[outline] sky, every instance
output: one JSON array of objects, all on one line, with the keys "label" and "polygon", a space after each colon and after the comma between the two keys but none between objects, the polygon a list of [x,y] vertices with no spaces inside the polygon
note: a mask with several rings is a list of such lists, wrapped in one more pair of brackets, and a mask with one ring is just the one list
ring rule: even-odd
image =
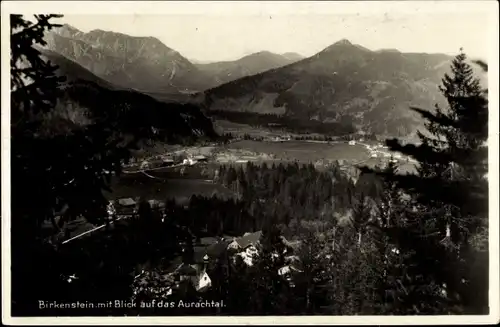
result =
[{"label": "sky", "polygon": [[[491,43],[491,7],[483,6],[465,1],[451,2],[442,1],[400,2],[322,2],[318,3],[284,2],[273,3],[193,2],[167,4],[158,2],[142,7],[134,2],[125,3],[115,2],[102,9],[84,2],[80,8],[76,5],[61,9],[65,15],[59,22],[69,24],[85,32],[95,29],[119,32],[135,36],[154,36],[189,59],[203,62],[233,60],[258,51],[270,51],[276,53],[295,52],[305,56],[311,56],[341,39],[345,39],[373,50],[389,48],[407,52],[417,52],[457,54],[461,47],[471,57],[487,60]],[[56,3],[55,8],[63,8]]]}]

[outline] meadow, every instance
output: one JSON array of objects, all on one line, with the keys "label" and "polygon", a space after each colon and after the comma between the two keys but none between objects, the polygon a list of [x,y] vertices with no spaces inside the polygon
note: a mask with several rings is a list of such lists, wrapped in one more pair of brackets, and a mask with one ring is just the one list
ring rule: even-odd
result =
[{"label": "meadow", "polygon": [[355,145],[351,146],[345,143],[320,143],[300,141],[270,142],[263,142],[248,140],[241,140],[243,141],[234,142],[227,146],[230,149],[247,150],[252,152],[273,154],[276,159],[284,161],[296,161],[305,163],[314,162],[321,160],[338,160],[359,161],[369,159],[369,152],[361,145]]}]

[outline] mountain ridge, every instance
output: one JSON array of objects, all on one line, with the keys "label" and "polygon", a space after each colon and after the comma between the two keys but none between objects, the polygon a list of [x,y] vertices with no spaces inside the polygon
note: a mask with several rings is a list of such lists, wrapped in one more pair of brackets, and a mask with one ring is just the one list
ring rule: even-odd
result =
[{"label": "mountain ridge", "polygon": [[96,77],[91,76],[82,71],[77,72],[90,80],[98,78],[115,87],[138,91],[166,101],[172,99],[179,102],[202,103],[205,112],[216,111],[230,111],[280,115],[299,120],[351,124],[359,130],[374,134],[399,136],[414,132],[422,124],[410,110],[411,106],[431,108],[437,103],[444,103],[438,88],[444,73],[449,72],[449,65],[453,57],[446,54],[404,53],[396,49],[371,50],[346,39],[339,40],[310,57],[304,57],[295,53],[276,54],[265,50],[242,57],[237,60],[202,64],[195,64],[154,37],[143,36],[139,37],[98,29],[85,33],[69,25],[64,25],[59,29],[47,35],[47,49],[77,63]]},{"label": "mountain ridge", "polygon": [[235,111],[282,115],[303,120],[315,120],[326,123],[341,122],[352,124],[359,130],[380,135],[402,136],[414,133],[415,129],[421,126],[419,119],[409,108],[413,106],[432,108],[435,103],[443,103],[438,87],[444,73],[448,72],[452,57],[440,54],[409,54],[398,52],[377,52],[343,39],[325,48],[314,55],[286,66],[239,79],[208,90],[199,95],[207,111]]},{"label": "mountain ridge", "polygon": [[200,69],[210,74],[214,77],[218,84],[223,84],[247,76],[255,75],[269,70],[285,66],[299,60],[296,58],[288,58],[284,55],[276,54],[266,50],[261,51],[244,56],[236,60],[230,61],[223,61],[204,64],[197,64],[196,66]]},{"label": "mountain ridge", "polygon": [[161,92],[177,92],[181,90],[202,90],[213,84],[211,78],[199,70],[191,62],[174,50],[168,47],[155,37],[136,37],[121,33],[95,29],[87,33],[82,32],[67,24],[46,34],[47,48],[64,56],[76,62],[96,75],[114,84],[134,89]]},{"label": "mountain ridge", "polygon": [[118,128],[120,134],[132,137],[137,133],[148,135],[153,139],[159,130],[168,142],[182,142],[187,139],[193,139],[199,136],[216,137],[211,121],[200,110],[196,105],[160,101],[148,95],[135,90],[114,85],[90,72],[77,63],[58,53],[44,48],[40,48],[42,57],[58,67],[55,74],[65,77],[65,81],[61,84],[61,93],[56,106],[45,119],[47,127],[55,133],[71,133],[76,130],[85,128],[92,121],[107,119]]}]

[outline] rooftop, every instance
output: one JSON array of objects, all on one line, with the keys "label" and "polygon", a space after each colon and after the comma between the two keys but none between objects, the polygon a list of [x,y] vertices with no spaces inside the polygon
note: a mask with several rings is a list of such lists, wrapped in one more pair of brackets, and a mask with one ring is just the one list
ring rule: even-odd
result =
[{"label": "rooftop", "polygon": [[148,200],[148,202],[151,207],[155,207],[156,206],[161,207],[165,205],[166,204],[162,201],[153,199],[152,200]]},{"label": "rooftop", "polygon": [[236,241],[241,248],[245,248],[251,245],[254,245],[260,240],[262,233],[261,231],[258,231],[254,233],[246,234],[243,236],[236,239]]},{"label": "rooftop", "polygon": [[189,265],[185,264],[181,265],[176,271],[178,273],[183,275],[194,276],[198,273],[197,272],[196,269]]},{"label": "rooftop", "polygon": [[206,255],[207,253],[209,257],[213,258],[217,258],[227,250],[227,247],[230,242],[228,241],[222,241],[215,244],[213,244],[206,249]]},{"label": "rooftop", "polygon": [[123,198],[118,200],[118,204],[122,206],[132,206],[136,205],[136,202],[131,198]]}]

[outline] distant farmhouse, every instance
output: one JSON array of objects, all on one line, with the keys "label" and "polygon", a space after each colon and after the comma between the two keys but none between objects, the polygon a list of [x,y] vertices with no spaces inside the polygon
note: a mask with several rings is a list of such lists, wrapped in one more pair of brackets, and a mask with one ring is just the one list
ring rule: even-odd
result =
[{"label": "distant farmhouse", "polygon": [[195,160],[197,162],[203,163],[208,162],[208,158],[202,155],[197,155],[199,156],[196,156],[192,159]]},{"label": "distant farmhouse", "polygon": [[197,155],[199,156],[189,157],[183,160],[183,164],[186,165],[192,166],[198,163],[204,163],[208,162],[208,158],[202,155]]},{"label": "distant farmhouse", "polygon": [[118,204],[117,202],[118,205],[116,209],[118,214],[134,214],[136,211],[137,203],[134,199],[130,198],[122,198],[117,200]]},{"label": "distant farmhouse", "polygon": [[164,157],[166,158],[162,158],[162,162],[161,166],[166,167],[173,166],[175,164],[174,159],[169,157]]},{"label": "distant farmhouse", "polygon": [[161,209],[165,208],[165,202],[163,201],[161,201],[153,199],[147,201],[149,204],[151,208],[157,208]]}]

